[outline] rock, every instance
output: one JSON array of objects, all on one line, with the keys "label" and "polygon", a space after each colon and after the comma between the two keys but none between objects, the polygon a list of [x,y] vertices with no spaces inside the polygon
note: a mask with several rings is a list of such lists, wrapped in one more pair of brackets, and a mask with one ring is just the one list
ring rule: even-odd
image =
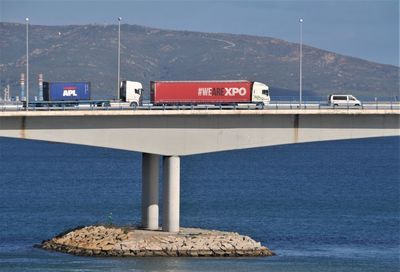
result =
[{"label": "rock", "polygon": [[180,232],[176,234],[130,228],[125,228],[97,226],[89,226],[87,227],[82,227],[55,237],[51,240],[43,241],[40,247],[47,250],[53,250],[77,255],[88,256],[184,256],[199,257],[214,256],[218,257],[225,256],[270,256],[275,254],[272,251],[247,236],[242,236],[237,233],[206,230],[191,228],[181,228]]}]

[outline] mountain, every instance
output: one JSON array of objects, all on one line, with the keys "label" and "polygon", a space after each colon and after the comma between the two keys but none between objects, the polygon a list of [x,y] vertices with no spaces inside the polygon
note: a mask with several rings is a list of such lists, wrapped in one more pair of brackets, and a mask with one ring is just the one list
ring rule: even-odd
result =
[{"label": "mountain", "polygon": [[[274,38],[256,36],[164,30],[134,25],[123,24],[121,28],[121,79],[140,81],[148,93],[150,80],[190,80],[213,79],[246,79],[263,82],[271,87],[271,96],[298,95],[299,77],[299,45]],[[117,25],[85,25],[51,26],[29,25],[29,46],[30,90],[32,96],[38,92],[37,78],[39,73],[43,73],[45,81],[91,81],[93,98],[111,98],[116,96],[117,82]],[[400,67],[375,63],[334,53],[308,46],[303,46],[303,88],[305,95],[325,96],[331,93],[349,93],[359,96],[398,96]],[[0,92],[7,84],[11,85],[12,95],[18,95],[20,74],[25,72],[25,48],[26,40],[24,24],[1,22],[0,27]]]}]

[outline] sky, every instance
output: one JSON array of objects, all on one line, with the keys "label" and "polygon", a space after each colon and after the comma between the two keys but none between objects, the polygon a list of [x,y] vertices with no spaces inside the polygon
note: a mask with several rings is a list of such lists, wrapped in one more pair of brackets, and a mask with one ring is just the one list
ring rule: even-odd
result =
[{"label": "sky", "polygon": [[399,0],[269,0],[163,0],[101,0],[0,0],[0,22],[25,22],[25,18],[29,16],[31,24],[52,25],[99,24],[117,24],[117,18],[122,16],[122,23],[135,24],[165,29],[242,34],[272,37],[298,43],[300,39],[300,27],[299,18],[303,18],[302,28],[304,44],[346,55],[360,58],[380,63],[399,66]]}]

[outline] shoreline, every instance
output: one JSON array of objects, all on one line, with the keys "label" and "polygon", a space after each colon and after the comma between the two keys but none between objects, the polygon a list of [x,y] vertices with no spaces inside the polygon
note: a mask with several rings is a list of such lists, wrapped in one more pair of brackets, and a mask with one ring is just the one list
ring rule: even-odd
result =
[{"label": "shoreline", "polygon": [[51,239],[43,241],[38,247],[46,250],[55,251],[81,256],[99,256],[122,257],[175,257],[246,257],[269,256],[276,255],[271,250],[257,242],[251,238],[234,232],[230,232],[192,228],[181,228],[178,233],[172,233],[160,231],[153,231],[130,227],[107,226],[99,225],[91,225],[93,226],[79,227],[66,231],[58,235]]}]

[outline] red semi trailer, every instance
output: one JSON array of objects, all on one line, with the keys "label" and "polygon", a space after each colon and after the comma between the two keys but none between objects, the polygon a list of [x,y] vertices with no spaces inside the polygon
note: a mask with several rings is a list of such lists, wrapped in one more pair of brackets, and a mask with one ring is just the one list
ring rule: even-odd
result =
[{"label": "red semi trailer", "polygon": [[245,104],[251,103],[260,104],[268,104],[270,100],[268,86],[262,83],[244,80],[231,80],[221,81],[211,80],[209,81],[151,81],[150,83],[151,87],[150,94],[151,103],[155,105],[188,104],[194,105],[199,104]]}]

